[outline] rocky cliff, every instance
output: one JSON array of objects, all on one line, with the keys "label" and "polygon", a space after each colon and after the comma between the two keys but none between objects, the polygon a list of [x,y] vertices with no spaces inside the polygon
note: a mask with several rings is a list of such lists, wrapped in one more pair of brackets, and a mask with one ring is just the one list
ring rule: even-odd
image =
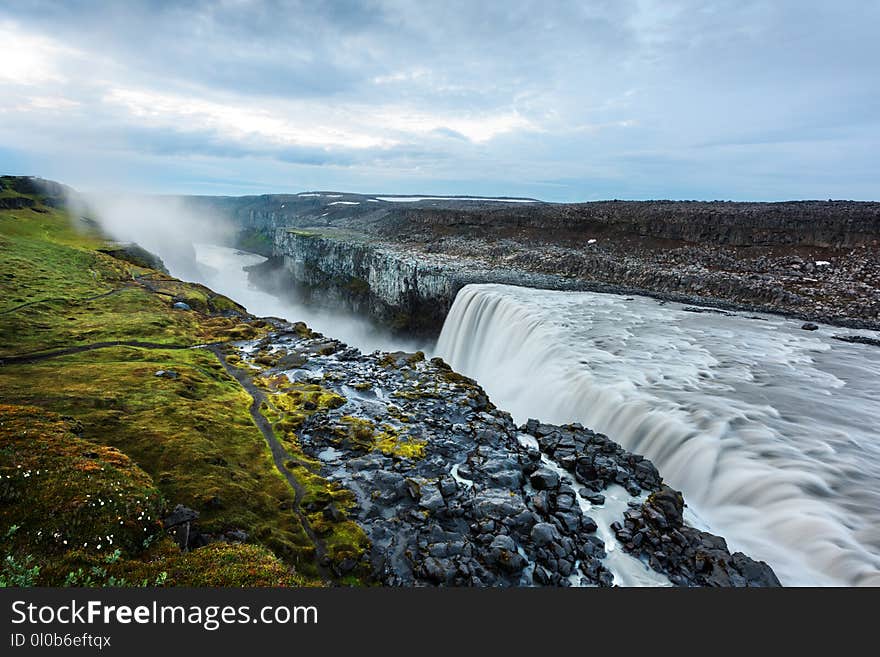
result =
[{"label": "rocky cliff", "polygon": [[318,192],[295,196],[213,200],[211,206],[241,226],[243,240],[272,246],[264,249],[289,274],[281,287],[296,288],[301,298],[324,303],[345,304],[393,327],[411,331],[437,332],[457,290],[469,282],[500,282],[538,287],[646,294],[679,301],[789,314],[806,319],[874,329],[880,325],[880,204],[838,201],[777,203],[619,202],[560,204],[450,200],[394,201],[358,195]]}]

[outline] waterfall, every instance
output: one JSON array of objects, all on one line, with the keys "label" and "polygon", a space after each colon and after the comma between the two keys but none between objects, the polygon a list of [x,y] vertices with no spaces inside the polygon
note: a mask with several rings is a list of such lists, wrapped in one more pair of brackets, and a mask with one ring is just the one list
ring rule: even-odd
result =
[{"label": "waterfall", "polygon": [[762,317],[686,312],[681,305],[644,298],[580,292],[556,292],[501,285],[469,285],[459,292],[444,325],[436,350],[453,368],[479,381],[496,404],[510,411],[519,422],[531,417],[554,423],[579,422],[611,437],[629,450],[652,459],[667,482],[683,491],[693,517],[727,539],[731,548],[768,562],[787,585],[880,585],[880,351],[876,347],[843,343],[830,337],[844,330],[824,327],[814,333],[800,330],[800,322],[767,315]]}]

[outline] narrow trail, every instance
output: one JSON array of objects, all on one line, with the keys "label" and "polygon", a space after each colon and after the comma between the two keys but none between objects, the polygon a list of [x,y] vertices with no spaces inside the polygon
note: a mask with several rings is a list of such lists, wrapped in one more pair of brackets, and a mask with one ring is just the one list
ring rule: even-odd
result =
[{"label": "narrow trail", "polygon": [[[249,410],[254,422],[263,435],[270,449],[276,468],[294,491],[293,510],[305,532],[315,546],[317,571],[323,579],[329,581],[331,576],[324,563],[327,553],[325,542],[317,536],[301,506],[305,493],[304,487],[285,466],[285,462],[292,461],[304,467],[308,467],[305,463],[290,455],[277,439],[270,424],[260,410],[261,403],[266,400],[265,394],[257,388],[246,374],[228,363],[220,347],[226,343],[213,343],[190,345],[170,345],[158,343],[127,340],[107,341],[34,353],[19,354],[0,358],[0,367],[11,365],[35,363],[59,357],[87,352],[94,350],[124,346],[138,348],[160,350],[208,349],[215,355],[228,374],[253,398]],[[33,305],[50,301],[66,301],[71,303],[86,302],[110,296],[132,288],[133,284],[90,297],[77,299],[64,298],[35,300],[1,311],[0,316]],[[136,284],[154,293],[158,292],[152,281],[142,276],[134,276]]]},{"label": "narrow trail", "polygon": [[0,357],[0,367],[8,365],[34,363],[53,358],[86,352],[94,350],[124,346],[147,349],[164,350],[179,350],[203,348],[208,348],[218,343],[187,345],[170,345],[159,343],[135,341],[106,341],[92,344],[66,348],[50,351]]},{"label": "narrow trail", "polygon": [[119,293],[126,290],[133,289],[134,285],[125,285],[125,286],[96,295],[88,297],[78,298],[60,297],[56,297],[40,299],[23,303],[8,309],[0,310],[0,315],[11,313],[33,305],[58,301],[70,303],[83,303],[108,297]]},{"label": "narrow trail", "polygon": [[260,406],[266,399],[265,393],[255,386],[246,373],[228,363],[219,345],[210,345],[206,347],[214,353],[229,375],[233,377],[248,393],[253,398],[249,410],[255,423],[262,433],[271,451],[274,463],[277,469],[287,481],[295,493],[294,504],[294,511],[301,523],[306,533],[315,545],[317,569],[320,575],[327,580],[331,579],[330,574],[322,563],[326,556],[326,546],[314,531],[301,507],[301,503],[305,493],[303,486],[285,466],[285,461],[293,461],[305,467],[304,463],[291,456],[278,440],[270,424],[260,410]]},{"label": "narrow trail", "polygon": [[308,466],[289,454],[276,438],[270,424],[260,410],[261,403],[266,400],[265,394],[253,384],[246,373],[230,365],[227,361],[221,349],[222,343],[214,343],[194,345],[167,345],[156,343],[132,341],[109,341],[35,354],[27,354],[7,357],[0,359],[0,367],[9,365],[32,363],[62,356],[86,352],[99,349],[123,346],[159,350],[208,349],[216,356],[228,374],[233,377],[252,398],[249,410],[254,422],[263,435],[270,449],[276,467],[294,491],[294,501],[293,510],[316,550],[316,566],[319,574],[326,580],[331,580],[329,572],[323,563],[327,553],[325,543],[316,534],[301,507],[302,500],[305,494],[304,487],[285,466],[285,462],[292,461],[304,467]]}]

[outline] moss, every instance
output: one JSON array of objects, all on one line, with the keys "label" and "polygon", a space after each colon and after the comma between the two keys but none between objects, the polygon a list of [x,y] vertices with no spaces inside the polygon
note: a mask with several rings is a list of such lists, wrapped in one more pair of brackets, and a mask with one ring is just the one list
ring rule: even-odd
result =
[{"label": "moss", "polygon": [[319,582],[297,573],[264,548],[256,545],[232,543],[215,543],[190,552],[165,556],[148,562],[124,561],[108,569],[111,573],[130,582],[154,581],[163,574],[166,586],[207,587],[263,587],[320,586]]},{"label": "moss", "polygon": [[301,504],[308,512],[309,525],[324,542],[331,564],[340,564],[346,560],[358,561],[369,547],[369,540],[359,525],[349,519],[347,513],[356,502],[352,492],[296,463],[289,460],[288,467],[303,487],[305,492]]},{"label": "moss", "polygon": [[342,416],[336,429],[336,436],[351,449],[358,451],[370,451],[377,450],[385,454],[402,458],[422,458],[425,453],[426,442],[412,438],[397,428],[389,424],[384,424],[378,428],[371,420],[350,416]]},{"label": "moss", "polygon": [[[21,421],[3,420],[0,467],[40,461],[40,478],[46,469],[59,473],[25,489],[11,472],[0,492],[13,500],[0,508],[4,522],[22,524],[15,549],[33,551],[45,560],[45,573],[60,575],[74,562],[103,558],[89,553],[93,542],[85,536],[105,532],[103,513],[113,508],[128,528],[123,507],[75,505],[94,486],[99,500],[121,490],[126,501],[135,499],[136,522],[156,520],[160,498],[199,509],[201,531],[216,534],[241,528],[259,545],[204,549],[185,555],[171,551],[137,556],[138,542],[113,535],[114,543],[127,546],[123,561],[131,572],[153,573],[155,568],[170,572],[170,583],[231,585],[305,581],[285,578],[293,566],[306,576],[315,574],[315,548],[292,509],[293,495],[288,483],[277,470],[261,433],[249,415],[250,397],[207,350],[175,350],[117,347],[0,368],[0,397],[6,405],[31,406],[27,431],[35,432],[53,411],[74,418],[61,439],[38,438],[33,445],[45,444],[45,451],[31,454],[23,447]],[[7,310],[0,322],[0,356],[112,341],[137,341],[173,346],[256,339],[268,333],[269,324],[245,315],[242,307],[204,287],[175,280],[162,273],[96,251],[109,243],[89,225],[78,226],[64,212],[42,207],[39,215],[28,210],[0,210],[0,312]],[[262,381],[271,395],[265,411],[286,435],[289,444],[299,451],[294,428],[312,413],[329,411],[346,403],[345,398],[320,386],[290,383],[285,378]],[[90,545],[76,553],[52,551],[38,522],[54,523],[50,533],[62,532],[60,517],[74,518],[70,531]],[[330,517],[330,541],[341,555],[359,543],[349,520]],[[266,565],[249,574],[225,567],[226,557],[241,564],[253,559]],[[345,507],[346,492],[329,488],[332,501]],[[171,308],[175,300],[183,300],[195,310],[186,313]],[[302,338],[314,335],[305,324],[293,328]],[[297,458],[318,472],[319,464],[299,453]],[[174,370],[177,378],[154,377],[157,370]],[[100,488],[113,473],[113,490]],[[316,490],[329,484],[319,477],[313,483]],[[97,457],[76,453],[81,447]],[[54,503],[61,511],[41,507]],[[73,429],[87,438],[71,437]]]},{"label": "moss", "polygon": [[[314,549],[295,515],[281,508],[293,497],[288,485],[275,468],[264,439],[249,415],[250,397],[227,375],[213,354],[203,351],[170,351],[115,348],[55,359],[37,364],[0,368],[0,389],[8,402],[32,404],[77,418],[93,440],[118,449],[130,456],[140,467],[156,479],[157,486],[165,498],[200,510],[203,531],[219,533],[234,528],[242,528],[287,561],[304,567]],[[160,369],[178,372],[176,380],[153,376]],[[221,506],[206,503],[216,496]]]},{"label": "moss", "polygon": [[402,389],[395,391],[392,395],[393,397],[410,401],[414,401],[424,399],[437,398],[438,394],[436,391],[428,390],[414,386],[408,389]]},{"label": "moss", "polygon": [[413,421],[412,417],[402,412],[402,410],[398,407],[393,405],[389,405],[386,410],[386,411],[389,416],[402,423],[409,423]]},{"label": "moss", "polygon": [[296,322],[293,326],[294,332],[300,337],[306,339],[314,337],[314,333],[304,322]]},{"label": "moss", "polygon": [[373,448],[375,424],[371,421],[366,419],[350,416],[343,416],[340,420],[340,425],[337,431],[337,435],[349,444],[355,450],[369,451]]},{"label": "moss", "polygon": [[378,450],[385,454],[401,458],[416,459],[423,458],[425,454],[426,442],[421,440],[417,440],[405,434],[401,435],[401,431],[390,425],[386,424],[382,426],[382,431],[376,434],[374,438],[374,449]]},{"label": "moss", "polygon": [[[108,243],[91,228],[76,229],[71,218],[59,210],[48,209],[42,214],[13,210],[0,210],[0,273],[0,312],[6,311],[0,324],[0,356],[89,344],[94,342],[135,340],[174,345],[187,345],[214,341],[252,339],[266,333],[266,323],[247,318],[241,306],[201,285],[178,281],[163,274],[117,259],[96,249],[108,247]],[[170,307],[175,300],[186,301],[197,312],[179,312]],[[217,317],[213,315],[231,313],[237,316]]]},{"label": "moss", "polygon": [[289,435],[301,427],[307,418],[316,413],[339,408],[347,402],[346,398],[317,384],[291,383],[284,374],[270,377],[262,376],[255,379],[255,384],[271,393],[263,410],[279,434],[291,441],[295,441],[295,436]]},{"label": "moss", "polygon": [[71,433],[82,427],[76,422],[36,408],[1,405],[0,414],[0,528],[17,527],[4,542],[5,554],[20,561],[38,565],[37,585],[60,586],[70,581],[70,573],[82,572],[78,585],[152,585],[159,582],[169,586],[314,586],[314,581],[294,572],[267,549],[259,546],[221,543],[183,554],[169,538],[152,542],[158,535],[161,498],[150,477],[118,450],[94,443]]},{"label": "moss", "polygon": [[35,407],[10,406],[0,404],[0,527],[19,526],[13,538],[16,548],[26,553],[43,556],[60,554],[76,548],[91,553],[111,552],[118,547],[130,554],[141,553],[145,541],[160,530],[162,498],[151,477],[119,450],[78,437],[73,431],[81,429],[82,425]]},{"label": "moss", "polygon": [[254,230],[246,230],[239,233],[236,239],[236,246],[243,250],[266,256],[270,256],[273,248],[273,243],[271,238],[264,233]]}]

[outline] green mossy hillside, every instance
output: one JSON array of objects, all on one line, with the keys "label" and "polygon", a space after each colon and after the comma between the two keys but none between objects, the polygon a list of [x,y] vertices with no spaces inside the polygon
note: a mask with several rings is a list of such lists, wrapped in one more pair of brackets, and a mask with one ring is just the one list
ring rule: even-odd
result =
[{"label": "green mossy hillside", "polygon": [[183,554],[174,542],[162,537],[161,514],[163,498],[150,476],[119,450],[92,442],[81,435],[82,423],[38,408],[2,404],[0,408],[0,523],[5,560],[0,580],[6,579],[17,564],[32,574],[31,585],[112,585],[266,586],[310,584],[269,551],[259,546],[219,543]]},{"label": "green mossy hillside", "polygon": [[37,408],[2,404],[0,408],[0,527],[19,527],[10,540],[26,553],[57,554],[76,549],[88,552],[108,553],[118,548],[136,554],[161,528],[162,497],[149,475],[118,450],[77,437],[73,431],[83,431],[80,423]]},{"label": "green mossy hillside", "polygon": [[[39,194],[28,195],[32,207],[0,207],[0,397],[9,417],[19,418],[1,429],[5,474],[3,494],[22,501],[0,510],[0,538],[10,532],[3,549],[8,557],[39,560],[47,583],[63,583],[62,576],[73,566],[110,572],[133,560],[131,584],[166,573],[166,583],[234,586],[309,582],[318,574],[314,547],[294,510],[294,491],[276,468],[266,442],[249,413],[251,397],[225,370],[214,354],[200,345],[261,337],[269,327],[230,300],[202,286],[181,282],[162,273],[112,256],[113,246],[91,223],[44,204]],[[137,534],[127,534],[128,523],[149,519],[148,535],[159,530],[156,520],[178,503],[199,511],[198,529],[204,536],[222,538],[229,533],[246,534],[248,545],[222,544],[185,553],[137,554]],[[48,426],[39,422],[53,413],[71,418],[69,427],[50,440]],[[28,483],[45,476],[31,500],[17,473],[19,463],[29,471]],[[96,512],[113,508],[122,521],[115,534]],[[102,562],[108,545],[124,547],[122,558],[109,565]],[[62,519],[71,512],[85,515],[64,532]],[[42,353],[80,348],[85,351],[40,359]],[[136,342],[139,346],[92,347],[105,342]],[[253,558],[257,574],[249,579],[246,560]],[[174,309],[177,301],[188,303],[190,310]],[[109,473],[119,473],[112,485],[104,481]],[[69,422],[55,419],[56,428],[59,432]],[[16,417],[14,408],[30,408]]]},{"label": "green mossy hillside", "polygon": [[[292,492],[275,468],[262,435],[256,429],[249,414],[250,396],[228,375],[214,355],[206,350],[161,350],[118,347],[51,359],[43,362],[0,368],[0,387],[6,400],[18,404],[38,406],[77,418],[89,434],[127,454],[152,475],[168,501],[183,504],[199,511],[202,530],[216,534],[239,528],[293,563],[309,570],[312,545],[289,509]],[[175,378],[155,375],[159,371],[174,372]]]}]

